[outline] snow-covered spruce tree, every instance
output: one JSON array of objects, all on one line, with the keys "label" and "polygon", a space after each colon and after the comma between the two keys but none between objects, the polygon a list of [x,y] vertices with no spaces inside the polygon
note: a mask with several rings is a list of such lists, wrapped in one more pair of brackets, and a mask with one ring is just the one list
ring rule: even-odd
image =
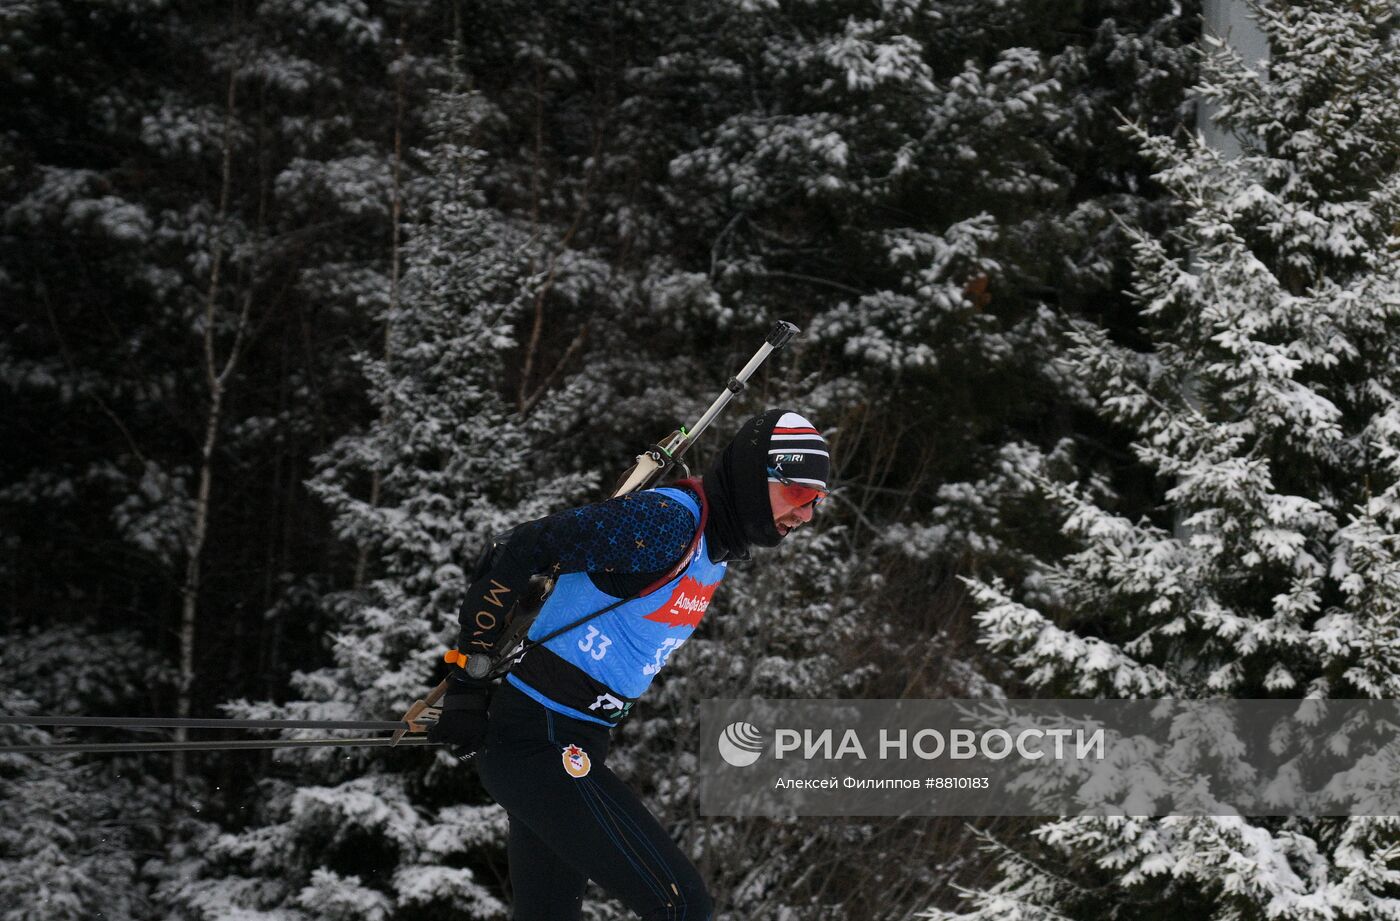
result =
[{"label": "snow-covered spruce tree", "polygon": [[[128,921],[153,917],[148,889],[139,882],[140,853],[158,836],[170,794],[148,779],[137,755],[93,760],[73,755],[0,754],[0,916],[7,921],[87,921],[94,918]],[[0,714],[31,716],[36,714],[89,715],[110,711],[113,703],[125,699],[127,688],[142,683],[152,685],[163,677],[152,673],[140,639],[127,631],[89,635],[88,640],[104,651],[102,666],[74,667],[72,638],[55,629],[0,632]],[[0,726],[0,745],[49,744],[93,736],[71,730],[47,731],[34,727]]]},{"label": "snow-covered spruce tree", "polygon": [[[137,867],[124,829],[117,818],[124,811],[123,796],[131,791],[128,785],[100,783],[98,772],[53,755],[0,755],[0,807],[6,818],[0,826],[0,899],[7,921],[83,921],[96,917],[125,921],[143,916],[140,890],[131,885]],[[45,744],[54,741],[51,734],[37,729],[0,726],[0,744]],[[0,688],[0,706],[7,715],[34,712],[37,706],[14,691]]]},{"label": "snow-covered spruce tree", "polygon": [[[1249,66],[1219,45],[1206,56],[1201,92],[1246,146],[1241,157],[1226,159],[1197,140],[1137,135],[1180,208],[1171,233],[1137,240],[1134,289],[1149,350],[1130,350],[1089,324],[1078,324],[1069,363],[1105,416],[1132,433],[1136,459],[1160,478],[1160,507],[1113,510],[1086,498],[1077,484],[1047,484],[1077,550],[1045,564],[1020,590],[989,582],[976,585],[984,642],[1007,655],[1032,686],[1047,694],[1116,697],[1395,697],[1400,685],[1400,289],[1400,54],[1393,4],[1305,2],[1254,7],[1272,51],[1269,63]],[[1400,819],[1380,816],[1345,819],[1090,818],[1045,823],[1027,841],[993,843],[1003,857],[999,882],[968,894],[964,908],[931,910],[930,919],[1206,918],[1400,918],[1400,880],[1392,866]]]},{"label": "snow-covered spruce tree", "polygon": [[[305,699],[282,708],[248,705],[244,712],[353,717],[395,716],[442,677],[434,664],[456,636],[456,604],[465,583],[462,565],[482,549],[489,537],[518,522],[577,502],[594,481],[540,469],[533,461],[553,434],[515,411],[506,395],[519,347],[513,332],[539,281],[528,273],[530,234],[482,205],[477,189],[481,154],[465,142],[486,104],[477,96],[453,93],[435,100],[437,146],[418,155],[431,177],[409,190],[422,218],[409,229],[401,305],[387,313],[387,356],[364,362],[369,393],[380,417],[365,433],[344,438],[324,457],[312,487],[332,507],[341,539],[369,551],[369,580],[362,590],[332,594],[325,602],[339,625],[332,639],[334,666],[297,675],[295,683]],[[297,919],[379,919],[417,917],[429,909],[444,918],[499,918],[504,814],[483,802],[473,771],[444,752],[403,751],[344,757],[297,756],[295,778],[269,779],[262,825],[221,839],[212,846],[218,871],[183,888],[178,897],[209,919],[244,917],[253,909]],[[377,501],[369,501],[369,484],[379,474]]]}]

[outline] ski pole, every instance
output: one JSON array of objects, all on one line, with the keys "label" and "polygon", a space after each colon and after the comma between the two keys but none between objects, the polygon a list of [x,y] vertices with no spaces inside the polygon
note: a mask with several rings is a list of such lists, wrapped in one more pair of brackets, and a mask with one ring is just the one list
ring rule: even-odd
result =
[{"label": "ski pole", "polygon": [[335,729],[373,731],[386,731],[409,730],[409,725],[403,721],[280,719],[104,717],[52,716],[12,716],[0,715],[0,725],[17,725],[63,727],[133,728],[262,729],[276,730],[291,729]]},{"label": "ski pole", "polygon": [[435,745],[422,737],[400,740],[389,737],[370,738],[330,739],[283,739],[253,740],[132,743],[65,743],[0,746],[0,755],[12,754],[83,753],[133,753],[189,751],[249,750],[326,747],[395,747],[399,745]]}]

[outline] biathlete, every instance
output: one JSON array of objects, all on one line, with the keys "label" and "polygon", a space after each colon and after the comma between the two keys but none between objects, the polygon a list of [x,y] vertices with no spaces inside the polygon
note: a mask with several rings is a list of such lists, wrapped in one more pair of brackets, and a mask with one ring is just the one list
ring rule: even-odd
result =
[{"label": "biathlete", "polygon": [[[476,567],[461,610],[458,649],[464,656],[493,646],[504,626],[497,613],[510,609],[536,574],[554,574],[556,585],[531,626],[527,638],[546,641],[530,649],[488,698],[489,681],[453,673],[440,719],[428,739],[452,744],[459,756],[476,752],[482,783],[509,814],[508,854],[515,921],[569,921],[580,917],[584,888],[590,878],[646,921],[704,921],[712,916],[712,901],[698,872],[636,795],[606,767],[610,732],[696,628],[730,561],[748,559],[752,547],[771,547],[810,519],[829,486],[830,466],[827,444],[811,422],[791,411],[771,410],[747,421],[702,478],[626,495],[522,524],[499,539]],[[612,604],[613,609],[549,639],[550,634]]]}]

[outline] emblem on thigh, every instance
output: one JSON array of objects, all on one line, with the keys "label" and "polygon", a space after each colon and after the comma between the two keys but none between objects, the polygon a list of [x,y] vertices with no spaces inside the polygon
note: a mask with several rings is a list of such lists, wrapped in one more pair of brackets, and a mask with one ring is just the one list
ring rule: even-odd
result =
[{"label": "emblem on thigh", "polygon": [[562,751],[562,760],[565,771],[574,778],[581,778],[587,775],[591,768],[591,762],[587,753],[576,745],[570,744]]}]

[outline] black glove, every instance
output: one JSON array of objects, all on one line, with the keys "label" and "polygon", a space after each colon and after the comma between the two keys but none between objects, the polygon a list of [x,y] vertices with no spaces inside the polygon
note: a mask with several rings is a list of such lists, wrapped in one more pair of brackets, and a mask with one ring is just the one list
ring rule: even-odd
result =
[{"label": "black glove", "polygon": [[428,729],[427,736],[429,742],[451,744],[453,754],[460,758],[466,758],[476,753],[484,743],[488,728],[487,707],[487,692],[483,689],[459,688],[454,680],[444,696],[439,722]]}]

